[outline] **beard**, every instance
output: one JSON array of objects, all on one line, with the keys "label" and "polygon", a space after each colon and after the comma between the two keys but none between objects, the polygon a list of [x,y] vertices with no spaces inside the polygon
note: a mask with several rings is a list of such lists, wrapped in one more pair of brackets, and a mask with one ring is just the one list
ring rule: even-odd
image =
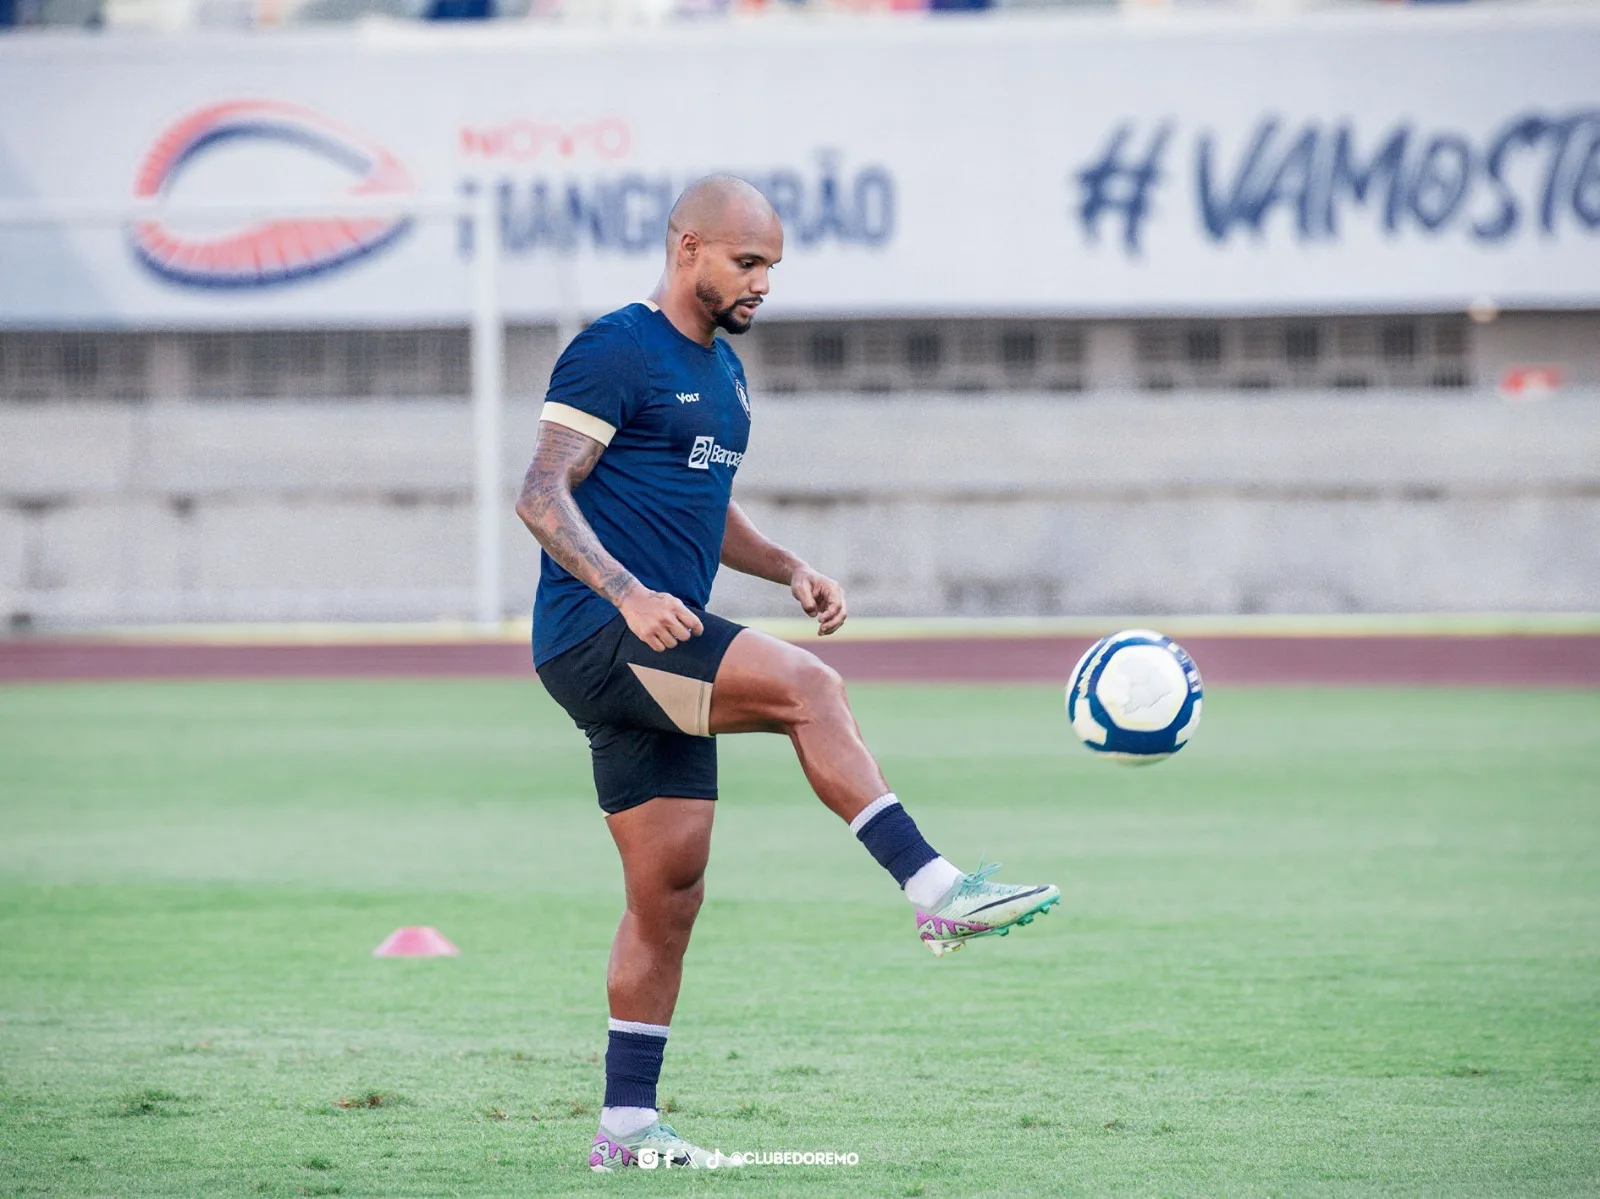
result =
[{"label": "beard", "polygon": [[706,306],[716,327],[734,335],[741,335],[748,331],[753,320],[753,314],[747,315],[740,312],[737,301],[730,303],[708,282],[701,281],[696,284],[695,292],[698,299]]}]

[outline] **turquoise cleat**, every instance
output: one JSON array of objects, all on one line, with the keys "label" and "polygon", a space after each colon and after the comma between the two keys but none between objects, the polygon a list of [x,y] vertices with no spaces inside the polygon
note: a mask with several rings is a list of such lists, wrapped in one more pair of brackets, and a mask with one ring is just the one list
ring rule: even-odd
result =
[{"label": "turquoise cleat", "polygon": [[590,1170],[598,1172],[609,1172],[623,1168],[673,1168],[713,1169],[742,1166],[744,1161],[737,1155],[724,1155],[718,1150],[709,1151],[693,1145],[677,1135],[670,1125],[658,1121],[629,1137],[618,1137],[602,1126],[596,1134],[589,1159]]},{"label": "turquoise cleat", "polygon": [[930,912],[916,911],[919,936],[936,957],[953,952],[969,940],[992,935],[1006,936],[1013,926],[1027,924],[1060,901],[1060,891],[1055,885],[1014,885],[994,883],[987,880],[1000,867],[996,862],[963,876]]}]

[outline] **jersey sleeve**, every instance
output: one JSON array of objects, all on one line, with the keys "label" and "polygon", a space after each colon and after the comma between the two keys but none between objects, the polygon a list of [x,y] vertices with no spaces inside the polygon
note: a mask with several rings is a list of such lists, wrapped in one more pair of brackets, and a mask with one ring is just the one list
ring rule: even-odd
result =
[{"label": "jersey sleeve", "polygon": [[593,325],[578,335],[562,354],[553,371],[540,419],[561,425],[608,445],[615,434],[637,411],[647,384],[641,350],[635,337],[625,328],[610,322]]}]

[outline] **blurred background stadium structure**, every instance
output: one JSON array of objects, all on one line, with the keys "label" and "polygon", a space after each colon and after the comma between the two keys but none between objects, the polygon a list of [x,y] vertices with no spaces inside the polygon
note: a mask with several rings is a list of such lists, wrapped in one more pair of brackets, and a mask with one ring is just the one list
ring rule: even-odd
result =
[{"label": "blurred background stadium structure", "polygon": [[[929,12],[953,13],[1122,8],[1146,10],[1189,8],[1274,13],[1392,5],[1398,0],[3,0],[0,4],[0,25],[78,27],[165,31],[193,29],[273,28],[309,23],[360,20],[493,20],[597,26],[647,26],[685,20],[899,16]],[[1550,0],[1491,0],[1499,5],[1545,3]],[[1457,3],[1465,0],[1409,0],[1413,3]]]},{"label": "blurred background stadium structure", "polygon": [[[755,433],[736,491],[763,527],[846,580],[857,612],[903,615],[1594,610],[1600,585],[1600,12],[1579,7],[1470,5],[1446,12],[1285,3],[1206,13],[1010,12],[931,17],[911,9],[1095,7],[1091,5],[677,2],[315,0],[0,0],[0,24],[100,25],[98,32],[22,30],[0,38],[0,613],[15,628],[199,620],[418,620],[526,613],[537,553],[510,510],[554,356],[583,321],[650,291],[666,202],[688,177],[718,167],[748,172],[785,210],[790,250],[756,330],[736,343],[754,383]],[[498,465],[487,556],[474,542],[474,370],[501,355],[503,372],[478,375],[476,414]],[[727,577],[715,602],[736,616],[788,613],[780,589]],[[458,29],[395,21],[261,31],[372,15],[517,17]],[[505,253],[478,254],[491,230]]]}]

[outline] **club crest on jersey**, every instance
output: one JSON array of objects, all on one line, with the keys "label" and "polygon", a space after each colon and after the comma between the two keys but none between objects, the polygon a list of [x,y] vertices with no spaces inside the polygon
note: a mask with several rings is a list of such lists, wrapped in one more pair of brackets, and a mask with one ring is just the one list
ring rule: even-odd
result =
[{"label": "club crest on jersey", "polygon": [[743,454],[717,445],[712,436],[702,435],[695,438],[686,464],[690,469],[707,470],[714,464],[722,464],[737,469],[742,461]]},{"label": "club crest on jersey", "polygon": [[748,419],[751,413],[747,392],[744,383],[735,378],[735,387],[737,397]]}]

